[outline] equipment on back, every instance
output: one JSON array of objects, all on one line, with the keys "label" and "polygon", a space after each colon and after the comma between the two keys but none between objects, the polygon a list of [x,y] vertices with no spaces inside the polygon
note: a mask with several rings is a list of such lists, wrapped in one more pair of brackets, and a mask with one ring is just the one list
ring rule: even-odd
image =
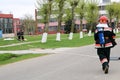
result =
[{"label": "equipment on back", "polygon": [[100,27],[97,28],[98,32],[99,42],[102,47],[104,47],[105,42],[104,35],[104,28]]}]

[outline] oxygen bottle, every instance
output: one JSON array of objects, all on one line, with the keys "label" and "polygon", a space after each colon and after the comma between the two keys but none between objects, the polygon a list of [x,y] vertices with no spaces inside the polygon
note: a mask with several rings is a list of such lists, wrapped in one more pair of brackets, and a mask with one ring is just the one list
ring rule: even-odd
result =
[{"label": "oxygen bottle", "polygon": [[104,31],[102,27],[99,27],[97,28],[98,32],[99,41],[102,47],[103,47],[105,42],[104,35]]}]

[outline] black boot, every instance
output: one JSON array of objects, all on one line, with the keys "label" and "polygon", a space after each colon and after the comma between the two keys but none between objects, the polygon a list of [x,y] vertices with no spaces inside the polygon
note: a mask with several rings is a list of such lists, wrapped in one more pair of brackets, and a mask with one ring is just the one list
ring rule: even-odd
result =
[{"label": "black boot", "polygon": [[108,62],[106,62],[102,64],[102,68],[105,74],[107,74],[109,69],[109,67]]}]

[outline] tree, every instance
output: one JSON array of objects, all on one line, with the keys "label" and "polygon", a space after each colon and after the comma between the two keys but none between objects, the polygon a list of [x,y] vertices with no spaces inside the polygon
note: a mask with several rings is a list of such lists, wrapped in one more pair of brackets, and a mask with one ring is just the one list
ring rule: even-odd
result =
[{"label": "tree", "polygon": [[[118,33],[118,29],[117,29],[119,22],[120,14],[119,16],[120,12],[120,8],[119,10],[120,6],[120,3],[114,3],[116,2],[112,3],[108,5],[107,5],[106,9],[108,13],[110,23],[110,27],[112,27],[114,32],[116,32]],[[111,24],[113,24],[112,20],[114,19],[114,25]],[[116,31],[115,30],[116,28]]]},{"label": "tree", "polygon": [[34,35],[35,31],[35,21],[33,20],[32,15],[27,14],[23,16],[25,17],[22,19],[22,25],[21,29],[25,31],[25,34],[28,34],[33,33]]},{"label": "tree", "polygon": [[41,3],[40,5],[41,1],[42,0],[38,0],[37,2],[38,6],[38,10],[42,10],[43,12],[43,14],[42,14],[45,20],[44,19],[45,26],[44,31],[41,42],[44,43],[48,42],[47,41],[47,36],[48,32],[47,34],[48,30],[50,18],[51,12],[52,1],[54,0],[44,0],[44,4],[43,2],[42,7],[41,9]]},{"label": "tree", "polygon": [[119,13],[120,15],[120,3],[113,3],[114,11],[114,16],[116,19],[116,23],[115,30],[116,28],[116,33],[118,33],[118,26],[120,17]]},{"label": "tree", "polygon": [[113,4],[110,4],[106,6],[107,14],[108,12],[109,22],[109,26],[113,28],[115,27],[113,26],[112,25],[112,20],[114,17],[114,9]]},{"label": "tree", "polygon": [[80,21],[80,29],[79,27],[80,31],[80,38],[83,38],[83,34],[82,29],[83,29],[83,25],[82,25],[84,17],[85,17],[86,9],[85,10],[86,6],[85,1],[84,0],[80,0],[77,8],[76,11],[78,13]]},{"label": "tree", "polygon": [[63,19],[65,22],[65,29],[64,27],[65,33],[69,34],[71,31],[72,19],[70,6],[69,2],[67,1],[66,9],[64,10],[66,15],[66,17],[65,15]]},{"label": "tree", "polygon": [[[90,25],[88,36],[91,36],[92,29],[94,25],[94,22],[95,24],[98,18],[99,13],[98,15],[98,9],[96,0],[90,0],[87,5],[87,10],[86,19],[87,21]],[[93,17],[93,15],[94,15],[94,16]]]},{"label": "tree", "polygon": [[58,23],[57,32],[56,41],[60,41],[61,40],[60,37],[61,23],[62,25],[62,19],[64,12],[64,4],[66,0],[55,0],[56,4],[54,5],[59,4],[57,5],[58,9],[58,16],[57,20],[58,18]]},{"label": "tree", "polygon": [[75,9],[79,2],[79,0],[70,0],[71,10],[71,14],[72,12],[71,16],[72,20],[71,31],[69,35],[69,40],[72,40],[73,36],[73,34],[75,23],[75,18],[74,20],[75,14]]},{"label": "tree", "polygon": [[70,27],[72,24],[72,19],[70,17],[69,19],[65,21],[65,28],[64,29],[66,34],[69,34],[71,31],[71,27]]}]

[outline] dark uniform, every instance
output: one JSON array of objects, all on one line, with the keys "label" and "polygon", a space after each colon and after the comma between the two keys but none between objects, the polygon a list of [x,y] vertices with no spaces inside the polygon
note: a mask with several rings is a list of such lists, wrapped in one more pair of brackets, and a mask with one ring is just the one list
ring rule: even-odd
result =
[{"label": "dark uniform", "polygon": [[18,39],[18,40],[22,41],[20,40],[24,41],[24,32],[21,30],[17,33]]},{"label": "dark uniform", "polygon": [[108,73],[109,66],[110,56],[110,49],[116,45],[115,38],[116,35],[113,33],[112,28],[108,27],[108,25],[106,24],[101,24],[100,22],[98,28],[100,25],[103,29],[104,40],[105,42],[102,46],[100,43],[99,34],[98,36],[99,32],[96,28],[94,36],[95,44],[95,48],[97,49],[97,53],[102,64],[102,68],[106,74],[107,73]]}]

